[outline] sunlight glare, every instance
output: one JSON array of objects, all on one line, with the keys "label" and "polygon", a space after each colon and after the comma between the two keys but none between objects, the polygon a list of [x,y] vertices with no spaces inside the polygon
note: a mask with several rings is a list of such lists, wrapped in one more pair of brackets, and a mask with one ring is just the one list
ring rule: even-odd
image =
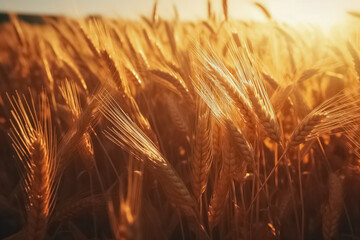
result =
[{"label": "sunlight glare", "polygon": [[321,28],[325,31],[329,31],[333,26],[345,21],[346,13],[348,4],[345,4],[349,1],[330,1],[324,0],[308,1],[290,0],[288,1],[268,1],[269,4],[267,5],[272,13],[275,19],[285,22],[292,25],[301,24],[311,24],[317,26]]}]

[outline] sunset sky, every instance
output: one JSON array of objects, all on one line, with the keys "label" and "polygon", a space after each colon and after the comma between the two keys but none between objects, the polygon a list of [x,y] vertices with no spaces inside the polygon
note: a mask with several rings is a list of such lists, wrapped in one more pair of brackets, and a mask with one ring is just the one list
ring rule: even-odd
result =
[{"label": "sunset sky", "polygon": [[[82,16],[93,13],[111,16],[121,16],[127,18],[136,18],[141,14],[149,15],[155,0],[103,0],[99,1],[91,0],[11,0],[0,0],[0,10],[28,13],[66,14],[72,16]],[[356,10],[360,11],[360,1],[356,0],[260,0],[261,3],[268,7],[268,8],[275,18],[286,21],[290,23],[307,22],[323,25],[329,25],[344,19],[346,10]],[[159,13],[162,17],[169,18],[173,16],[173,5],[177,6],[180,17],[184,20],[206,18],[206,0],[159,0]],[[248,0],[228,0],[230,16],[234,18],[251,19],[260,20],[262,16],[258,9],[253,5],[254,1]],[[221,12],[221,0],[213,0],[214,9]]]}]

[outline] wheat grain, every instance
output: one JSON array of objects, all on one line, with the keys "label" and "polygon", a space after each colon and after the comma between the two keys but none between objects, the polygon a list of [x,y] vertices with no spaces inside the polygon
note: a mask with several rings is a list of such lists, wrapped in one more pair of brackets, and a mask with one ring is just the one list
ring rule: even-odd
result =
[{"label": "wheat grain", "polygon": [[234,145],[235,149],[238,153],[238,156],[244,159],[246,163],[252,164],[253,162],[254,155],[253,150],[251,146],[247,141],[244,136],[241,132],[231,121],[232,120],[226,120],[225,125],[227,129],[229,135]]},{"label": "wheat grain", "polygon": [[326,115],[320,114],[315,114],[304,120],[297,127],[292,134],[292,135],[289,141],[288,146],[296,146],[306,141],[308,136],[310,135],[312,131],[317,131],[315,130],[317,126],[317,124],[318,126],[325,117],[326,119]]},{"label": "wheat grain", "polygon": [[212,158],[211,145],[211,140],[210,129],[207,122],[208,120],[206,113],[202,116],[200,116],[198,121],[197,126],[195,133],[195,144],[193,152],[193,156],[191,162],[191,167],[193,190],[195,196],[198,200],[206,188],[211,165]]},{"label": "wheat grain", "polygon": [[268,135],[273,141],[278,142],[280,141],[280,131],[279,127],[276,122],[267,111],[264,106],[261,102],[259,98],[256,94],[252,86],[247,86],[248,95],[253,107],[253,109],[257,116],[261,125],[262,125],[265,131]]}]

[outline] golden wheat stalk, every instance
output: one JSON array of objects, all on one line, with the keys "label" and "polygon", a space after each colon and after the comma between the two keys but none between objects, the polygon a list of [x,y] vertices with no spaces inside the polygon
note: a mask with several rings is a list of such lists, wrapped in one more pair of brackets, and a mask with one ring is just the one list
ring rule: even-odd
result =
[{"label": "golden wheat stalk", "polygon": [[[79,91],[76,84],[67,80],[60,86],[60,91],[69,109],[72,114],[72,119],[71,124],[75,123],[79,120],[82,110],[80,106],[80,100]],[[79,148],[79,154],[82,161],[84,165],[87,169],[89,171],[94,167],[95,163],[93,145],[89,131],[89,127],[83,135],[80,141]]]},{"label": "golden wheat stalk", "polygon": [[182,180],[170,164],[162,155],[154,143],[150,139],[126,114],[109,94],[106,93],[98,97],[101,104],[100,112],[102,112],[106,119],[108,119],[112,125],[109,129],[105,131],[105,135],[116,144],[126,150],[132,151],[140,161],[145,156],[144,164],[153,172],[155,176],[162,186],[165,193],[172,203],[186,214],[194,216],[195,212],[195,202]]},{"label": "golden wheat stalk", "polygon": [[217,121],[215,117],[211,114],[210,117],[210,122],[211,144],[211,150],[213,154],[212,155],[217,157],[220,155],[221,151],[221,144],[222,146],[221,139],[221,129],[220,125]]},{"label": "golden wheat stalk", "polygon": [[95,45],[93,41],[90,37],[85,31],[83,27],[79,25],[78,28],[81,34],[85,40],[85,41],[93,55],[95,56],[93,57],[100,58],[99,50]]},{"label": "golden wheat stalk", "polygon": [[222,0],[222,7],[225,20],[226,21],[228,21],[228,1],[226,0]]},{"label": "golden wheat stalk", "polygon": [[212,12],[212,5],[211,0],[207,0],[207,16],[208,20],[211,20],[212,18],[213,13]]},{"label": "golden wheat stalk", "polygon": [[[197,48],[195,53],[199,58],[199,68],[197,72],[197,76],[193,79],[193,83],[195,90],[210,109],[215,117],[224,124],[225,119],[232,119],[237,122],[245,122],[247,132],[256,129],[254,116],[249,102],[246,97],[242,94],[241,87],[236,84],[235,77],[221,61],[217,55],[210,49],[208,54],[205,50]],[[238,110],[243,118],[239,118]],[[232,106],[236,106],[237,110]],[[252,134],[256,135],[253,131]]]},{"label": "golden wheat stalk", "polygon": [[[88,105],[80,112],[76,120],[65,134],[60,142],[57,154],[57,158],[59,159],[59,164],[57,173],[59,178],[67,167],[70,163],[68,158],[77,150],[79,146],[87,148],[86,151],[89,151],[85,154],[92,154],[92,146],[89,145],[90,139],[86,139],[91,127],[95,126],[100,117],[100,113],[97,108],[97,102],[94,97],[89,100]],[[94,162],[90,159],[91,166]],[[86,157],[87,161],[90,160]]]},{"label": "golden wheat stalk", "polygon": [[216,179],[214,188],[209,207],[208,215],[208,219],[210,227],[213,228],[218,224],[224,212],[230,188],[231,182],[237,167],[235,152],[234,148],[231,145],[227,134],[223,134],[223,139],[224,143],[222,151],[223,162],[218,178]]},{"label": "golden wheat stalk", "polygon": [[340,92],[331,98],[325,101],[308,114],[299,124],[293,132],[288,143],[288,146],[294,146],[305,142],[327,133],[331,134],[335,132],[339,133],[350,130],[352,125],[356,124],[360,115],[359,103],[360,103],[358,87],[353,88],[355,89],[348,89]]},{"label": "golden wheat stalk", "polygon": [[113,80],[117,86],[119,91],[120,91],[120,95],[125,95],[125,89],[124,82],[121,78],[121,76],[118,68],[113,58],[109,53],[107,50],[102,50],[101,49],[100,54],[106,65],[111,75]]},{"label": "golden wheat stalk", "polygon": [[170,117],[176,128],[178,128],[179,131],[185,134],[189,134],[190,132],[189,125],[188,127],[188,122],[184,114],[181,112],[180,107],[176,101],[174,96],[171,95],[167,95],[165,99],[167,100],[167,105]]},{"label": "golden wheat stalk", "polygon": [[236,127],[232,121],[227,119],[225,122],[225,125],[228,132],[228,134],[235,148],[235,150],[240,158],[244,159],[247,164],[253,164],[254,156],[254,152],[252,147],[248,142],[240,130]]},{"label": "golden wheat stalk", "polygon": [[196,198],[199,199],[205,190],[208,182],[208,177],[210,170],[212,158],[211,143],[211,138],[209,124],[208,119],[209,113],[204,113],[199,117],[195,133],[195,143],[193,153],[193,158],[192,156],[190,167],[191,165],[192,183],[193,191]]},{"label": "golden wheat stalk", "polygon": [[44,92],[42,98],[39,102],[40,110],[39,108],[40,116],[37,113],[32,95],[29,103],[23,95],[22,99],[19,94],[12,97],[8,96],[10,103],[13,108],[11,112],[12,116],[11,122],[12,128],[10,132],[10,136],[13,142],[13,146],[17,153],[24,167],[24,185],[26,194],[27,208],[26,239],[44,239],[46,234],[47,225],[48,219],[53,207],[55,184],[54,180],[57,162],[55,158],[55,147],[51,127],[51,120],[49,104]]},{"label": "golden wheat stalk", "polygon": [[81,74],[76,67],[72,64],[71,64],[69,60],[65,59],[63,59],[64,68],[65,68],[67,73],[68,73],[69,78],[70,78],[76,81],[81,86],[82,86],[85,91],[88,91],[88,89],[84,79],[83,78]]},{"label": "golden wheat stalk", "polygon": [[195,108],[194,105],[193,99],[189,91],[185,86],[185,85],[181,79],[177,78],[173,75],[167,72],[161,70],[155,69],[150,70],[150,72],[156,76],[169,82],[170,83],[179,91],[181,95],[184,99],[193,109]]},{"label": "golden wheat stalk", "polygon": [[276,142],[279,142],[280,140],[281,135],[279,127],[276,118],[276,116],[272,115],[266,108],[266,106],[260,96],[256,94],[255,90],[252,86],[248,85],[247,88],[248,95],[253,107],[253,109],[257,116],[260,124],[262,125],[264,130],[271,139]]},{"label": "golden wheat stalk", "polygon": [[21,25],[17,15],[13,14],[10,14],[9,16],[11,24],[11,25],[13,28],[18,41],[22,47],[26,47],[26,42],[25,35],[24,33]]},{"label": "golden wheat stalk", "polygon": [[360,80],[360,60],[359,56],[357,52],[350,41],[347,42],[347,47],[352,57],[354,66],[357,74],[358,80],[359,82]]},{"label": "golden wheat stalk", "polygon": [[137,160],[130,154],[128,167],[127,186],[127,194],[120,186],[120,209],[118,214],[116,214],[115,206],[116,206],[115,201],[111,200],[108,201],[108,210],[109,214],[110,222],[113,232],[115,239],[137,239],[141,236],[140,227],[139,215],[141,210],[142,196],[143,188],[142,190],[143,180],[143,163]]},{"label": "golden wheat stalk", "polygon": [[249,52],[246,44],[243,44],[244,48],[240,49],[232,45],[230,49],[232,60],[235,66],[236,75],[237,79],[239,79],[237,83],[235,83],[239,91],[246,92],[248,100],[251,103],[252,109],[257,117],[259,123],[263,128],[263,129],[272,140],[276,142],[280,142],[281,134],[279,124],[273,107],[264,86],[258,66],[253,57]]},{"label": "golden wheat stalk", "polygon": [[320,122],[326,118],[326,115],[322,114],[313,114],[307,118],[302,121],[294,131],[291,136],[289,142],[289,146],[296,146],[300,144],[305,142],[310,134],[311,136],[312,131],[316,131],[316,127],[322,123]]},{"label": "golden wheat stalk", "polygon": [[[249,129],[249,131],[254,131],[256,128],[256,123],[253,112],[250,105],[249,104],[247,100],[246,102],[244,95],[240,93],[238,89],[230,85],[232,84],[225,83],[223,84],[222,84],[229,95],[233,100],[243,116],[246,123],[246,125]],[[230,78],[225,78],[228,79]]]}]

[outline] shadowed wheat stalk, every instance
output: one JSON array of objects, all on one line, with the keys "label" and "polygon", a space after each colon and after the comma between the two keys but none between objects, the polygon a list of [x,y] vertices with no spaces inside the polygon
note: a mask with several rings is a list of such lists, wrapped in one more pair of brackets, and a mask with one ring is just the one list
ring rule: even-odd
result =
[{"label": "shadowed wheat stalk", "polygon": [[343,205],[343,180],[335,173],[330,173],[328,181],[328,199],[326,203],[324,208],[324,212],[322,216],[322,231],[324,239],[328,240],[333,239],[336,237],[337,230],[340,217],[341,217]]}]

